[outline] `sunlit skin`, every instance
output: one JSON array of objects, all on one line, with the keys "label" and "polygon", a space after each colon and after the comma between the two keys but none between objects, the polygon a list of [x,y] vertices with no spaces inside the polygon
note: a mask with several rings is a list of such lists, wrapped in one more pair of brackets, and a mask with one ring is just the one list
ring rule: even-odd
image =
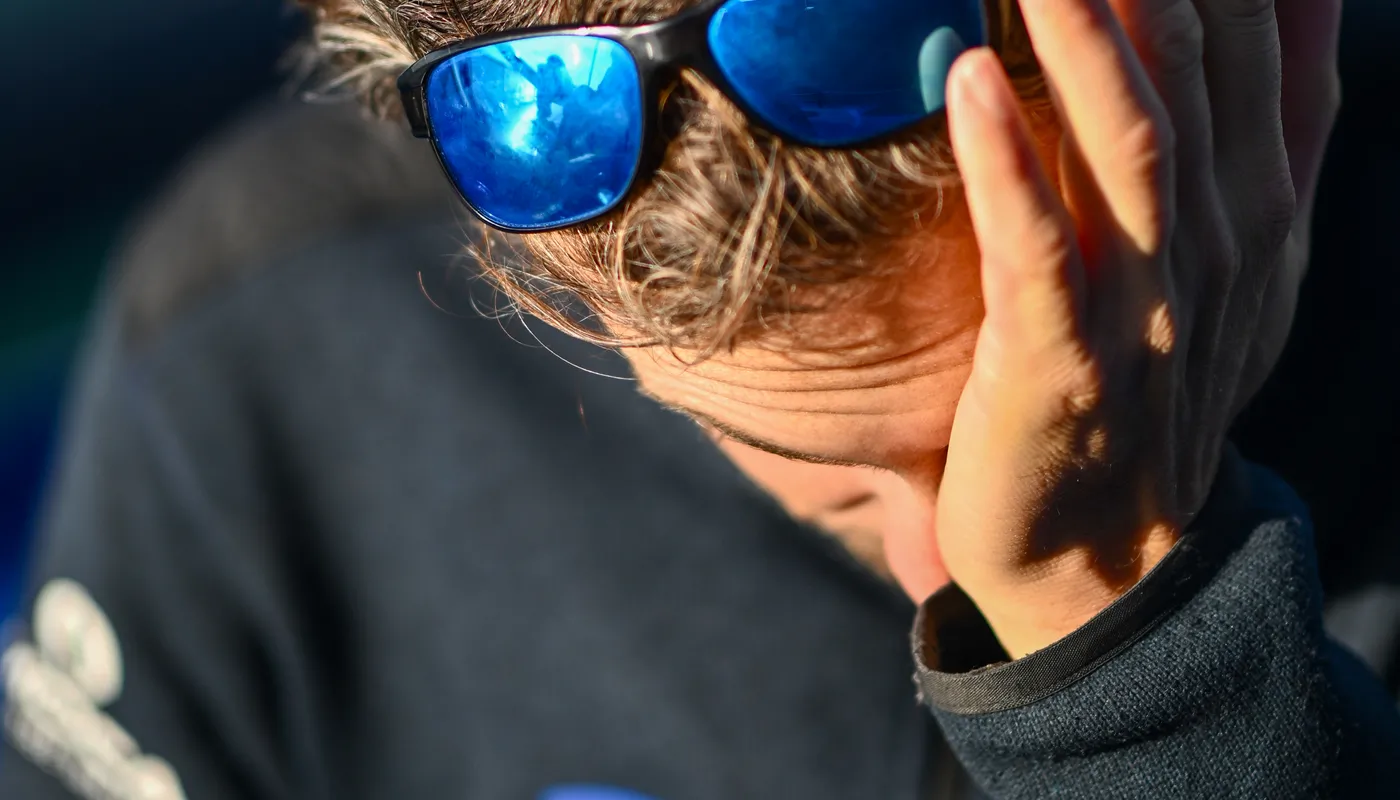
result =
[{"label": "sunlit skin", "polygon": [[1131,588],[1179,541],[1214,481],[1229,422],[1259,386],[1282,350],[1305,266],[1313,191],[1338,101],[1335,44],[1340,4],[1332,0],[1267,9],[1239,0],[1196,6],[1188,0],[1021,0],[1027,27],[1055,95],[1058,123],[1029,123],[993,53],[977,49],[961,56],[949,79],[949,127],[965,189],[950,194],[937,224],[912,227],[890,256],[899,264],[880,291],[864,292],[702,361],[683,351],[637,348],[627,353],[644,392],[701,422],[735,463],[797,516],[829,531],[918,602],[953,579],[973,599],[1013,659],[1034,652],[1069,634]]},{"label": "sunlit skin", "polygon": [[[630,350],[629,357],[644,392],[696,419],[743,472],[782,503],[789,514],[837,536],[874,572],[890,574],[883,550],[884,530],[898,521],[894,512],[918,503],[917,496],[936,491],[937,466],[945,456],[957,404],[968,378],[982,318],[978,248],[963,206],[950,201],[946,216],[913,245],[926,252],[865,307],[836,309],[797,320],[792,335],[774,335],[691,365],[669,349]],[[901,469],[931,476],[920,493],[895,471]],[[812,328],[827,332],[815,348],[796,332]]]},{"label": "sunlit skin", "polygon": [[[981,286],[981,252],[962,193],[949,191],[943,200],[944,215],[899,245],[904,249],[888,256],[908,265],[891,277],[885,290],[853,293],[866,299],[795,319],[787,332],[774,332],[703,360],[663,347],[628,352],[642,392],[695,420],[746,475],[781,503],[790,515],[830,533],[875,574],[899,582],[921,598],[952,580],[935,545],[915,555],[887,553],[890,542],[934,541],[939,491],[958,404],[967,385],[985,312]],[[1031,131],[1041,160],[1054,164],[1062,134],[1055,120],[1044,120]],[[1142,555],[1138,578],[1176,542],[1180,530],[1165,531]],[[1102,605],[1112,601],[1113,591],[1105,590]]]},{"label": "sunlit skin", "polygon": [[[924,224],[890,257],[906,264],[881,291],[859,292],[866,300],[794,319],[789,332],[771,334],[701,361],[663,347],[627,352],[643,393],[699,422],[722,451],[753,481],[780,502],[790,515],[833,535],[876,575],[894,578],[885,551],[886,533],[896,525],[931,525],[957,406],[969,377],[983,316],[979,248],[963,197],[957,190],[946,193],[939,221]],[[1043,158],[1053,162],[1060,137],[1059,125],[1050,119],[1035,127],[1035,136]],[[913,580],[932,592],[951,580],[934,551],[922,562],[927,573]]]}]

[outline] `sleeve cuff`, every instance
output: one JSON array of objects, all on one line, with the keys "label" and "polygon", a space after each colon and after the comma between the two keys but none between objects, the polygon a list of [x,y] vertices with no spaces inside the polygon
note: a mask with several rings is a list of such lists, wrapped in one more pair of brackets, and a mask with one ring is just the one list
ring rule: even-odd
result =
[{"label": "sleeve cuff", "polygon": [[987,714],[1035,704],[1082,679],[1142,638],[1210,583],[1233,552],[1243,546],[1255,525],[1248,521],[1254,505],[1248,465],[1233,447],[1227,447],[1211,497],[1182,541],[1133,588],[1075,632],[1044,649],[1012,662],[971,600],[957,585],[950,585],[928,599],[919,610],[913,629],[913,648],[917,666],[916,679],[923,701],[945,712],[964,715]]}]

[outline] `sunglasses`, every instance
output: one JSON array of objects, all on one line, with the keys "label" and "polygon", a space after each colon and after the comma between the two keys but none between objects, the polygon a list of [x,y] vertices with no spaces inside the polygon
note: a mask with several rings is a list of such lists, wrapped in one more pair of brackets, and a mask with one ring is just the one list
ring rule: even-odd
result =
[{"label": "sunglasses", "polygon": [[487,224],[510,233],[541,232],[574,226],[608,215],[660,162],[665,146],[657,130],[660,109],[681,68],[692,68],[714,84],[756,125],[793,144],[820,149],[871,146],[944,110],[946,78],[954,60],[967,48],[986,44],[982,0],[706,0],[700,5],[667,20],[639,26],[538,27],[490,35],[457,43],[427,55],[401,75],[399,87],[414,135],[431,140],[443,168],[466,205]]}]

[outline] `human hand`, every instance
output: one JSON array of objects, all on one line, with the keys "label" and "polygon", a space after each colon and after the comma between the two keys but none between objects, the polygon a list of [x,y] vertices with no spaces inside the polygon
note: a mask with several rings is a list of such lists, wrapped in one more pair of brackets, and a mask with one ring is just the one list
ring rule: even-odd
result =
[{"label": "human hand", "polygon": [[[949,81],[951,133],[981,251],[985,314],[971,376],[958,407],[934,521],[937,555],[925,540],[887,541],[892,569],[913,597],[927,596],[925,559],[935,557],[978,606],[1013,658],[1062,639],[1127,591],[1169,551],[1208,497],[1232,418],[1262,382],[1283,348],[1306,258],[1312,195],[1337,104],[1335,46],[1340,0],[1277,0],[1230,0],[1021,0],[1027,26],[1054,93],[1063,129],[1057,190],[998,60],[985,49],[962,56]],[[913,537],[928,527],[910,525],[899,536]]]}]

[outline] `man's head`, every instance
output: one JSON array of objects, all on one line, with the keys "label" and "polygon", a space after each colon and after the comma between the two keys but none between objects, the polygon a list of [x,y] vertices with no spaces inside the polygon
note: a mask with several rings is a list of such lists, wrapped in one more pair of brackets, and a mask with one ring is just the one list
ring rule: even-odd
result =
[{"label": "man's head", "polygon": [[[488,260],[486,267],[510,297],[530,311],[576,333],[624,344],[645,392],[700,419],[735,461],[800,518],[877,538],[889,509],[902,503],[897,473],[939,468],[982,315],[977,247],[960,195],[944,122],[937,117],[892,143],[851,151],[796,148],[755,127],[705,79],[687,73],[661,109],[666,152],[658,170],[612,215],[592,224],[508,242],[527,257]],[[634,24],[673,16],[695,0],[306,0],[318,11],[318,40],[352,84],[382,113],[398,112],[393,80],[404,67],[428,52],[464,38],[518,27],[557,23]],[[1053,155],[1057,135],[1044,87],[1014,0],[987,0],[989,35]],[[585,328],[559,309],[572,298],[582,299],[602,326]]]}]

